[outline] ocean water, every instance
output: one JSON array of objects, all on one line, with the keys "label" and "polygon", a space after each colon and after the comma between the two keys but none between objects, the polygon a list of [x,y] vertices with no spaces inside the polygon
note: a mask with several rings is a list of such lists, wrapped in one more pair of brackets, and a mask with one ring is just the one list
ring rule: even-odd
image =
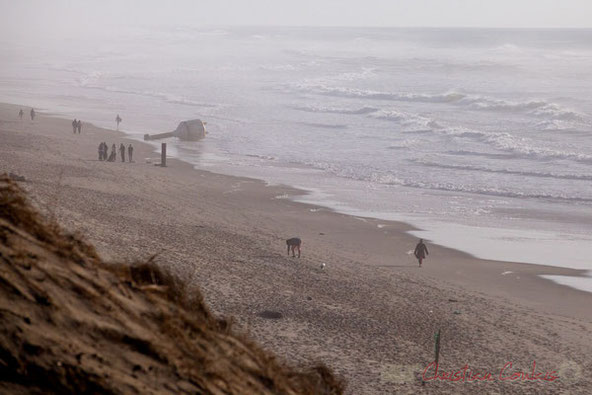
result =
[{"label": "ocean water", "polygon": [[[123,116],[122,130],[134,136],[172,130],[180,120],[200,118],[207,122],[209,137],[198,143],[170,141],[171,153],[206,170],[265,179],[270,184],[289,184],[311,192],[301,200],[353,214],[407,221],[421,228],[415,235],[487,258],[592,270],[592,30],[297,28],[211,28],[155,27],[107,30],[100,36],[45,42],[16,43],[6,38],[0,41],[0,101],[29,104],[59,114],[74,116],[101,126],[114,127],[115,114]],[[592,278],[577,279],[561,277],[552,280],[592,292]]]}]

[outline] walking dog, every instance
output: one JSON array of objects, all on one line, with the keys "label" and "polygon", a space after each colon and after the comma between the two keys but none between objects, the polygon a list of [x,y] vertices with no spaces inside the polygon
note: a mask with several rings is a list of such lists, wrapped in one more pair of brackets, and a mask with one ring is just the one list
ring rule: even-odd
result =
[{"label": "walking dog", "polygon": [[300,238],[291,238],[286,240],[287,248],[287,252],[288,256],[290,253],[290,248],[292,251],[292,256],[295,257],[295,251],[297,248],[298,254],[298,258],[300,258],[301,252],[301,246],[302,242]]}]

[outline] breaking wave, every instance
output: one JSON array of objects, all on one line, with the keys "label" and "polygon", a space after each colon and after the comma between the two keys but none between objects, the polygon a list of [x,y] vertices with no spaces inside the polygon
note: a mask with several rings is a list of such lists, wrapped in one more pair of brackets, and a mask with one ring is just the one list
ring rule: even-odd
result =
[{"label": "breaking wave", "polygon": [[295,106],[294,109],[299,111],[317,113],[328,113],[345,114],[358,115],[363,114],[367,114],[378,111],[378,109],[373,107],[364,107],[351,109],[345,108],[328,107],[314,106]]},{"label": "breaking wave", "polygon": [[451,183],[426,183],[411,181],[404,181],[402,182],[392,182],[393,185],[400,185],[408,187],[452,192],[468,193],[482,195],[506,198],[512,198],[535,199],[547,200],[564,201],[586,203],[592,203],[592,198],[585,197],[571,196],[564,194],[527,193],[500,188],[484,188],[467,185],[458,185]]},{"label": "breaking wave", "polygon": [[299,122],[299,125],[300,124],[315,128],[338,129],[347,129],[349,125],[343,124],[329,124],[321,123],[303,122]]},{"label": "breaking wave", "polygon": [[592,181],[592,175],[574,174],[564,174],[549,172],[540,172],[505,169],[494,169],[481,166],[469,165],[460,165],[440,163],[416,159],[411,161],[426,167],[431,167],[445,169],[467,171],[485,172],[489,173],[514,175],[523,176],[544,178],[548,178],[570,180]]},{"label": "breaking wave", "polygon": [[338,97],[393,101],[449,104],[467,107],[474,110],[515,113],[525,113],[535,117],[569,121],[587,121],[584,115],[562,107],[560,105],[542,100],[512,101],[452,91],[440,94],[385,92],[343,87],[333,87],[321,84],[309,84],[305,83],[292,85],[296,90],[316,94]]},{"label": "breaking wave", "polygon": [[[592,164],[592,155],[569,151],[548,148],[534,145],[530,139],[522,137],[518,137],[506,132],[488,132],[468,129],[460,127],[450,127],[437,129],[433,131],[457,138],[467,138],[482,142],[498,150],[510,153],[515,157],[540,160],[569,160],[588,164]],[[499,158],[498,154],[492,154],[495,156]],[[483,153],[482,155],[493,155]]]},{"label": "breaking wave", "polygon": [[[512,155],[488,153],[489,157],[501,158],[516,157],[534,160],[570,160],[583,163],[592,164],[592,155],[537,146],[531,139],[524,137],[519,137],[508,132],[491,132],[459,127],[446,126],[431,118],[423,115],[394,110],[379,109],[374,107],[363,107],[355,109],[328,107],[296,107],[297,110],[311,112],[366,115],[371,118],[396,122],[403,128],[402,133],[434,133],[458,139],[468,139],[482,143],[497,150],[506,152]],[[529,104],[525,103],[523,108],[537,108],[538,104]]]},{"label": "breaking wave", "polygon": [[438,130],[443,128],[438,122],[428,117],[417,114],[415,114],[393,110],[379,110],[369,114],[370,117],[383,120],[394,121],[405,127],[413,129],[419,129],[421,132]]},{"label": "breaking wave", "polygon": [[462,183],[429,181],[420,181],[416,178],[404,178],[389,172],[382,171],[375,168],[366,168],[367,172],[360,172],[358,168],[352,168],[336,166],[336,164],[325,162],[304,163],[317,169],[324,170],[340,177],[348,178],[386,185],[400,186],[418,189],[474,194],[488,196],[507,198],[532,199],[567,202],[592,203],[592,197],[572,195],[564,193],[525,192],[507,188],[497,187],[486,187]]}]

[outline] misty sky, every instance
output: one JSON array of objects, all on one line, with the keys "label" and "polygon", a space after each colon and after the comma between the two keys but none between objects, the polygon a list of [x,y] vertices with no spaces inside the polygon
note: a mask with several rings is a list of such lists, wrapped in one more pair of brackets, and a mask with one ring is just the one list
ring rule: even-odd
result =
[{"label": "misty sky", "polygon": [[121,26],[172,25],[212,26],[219,25],[280,25],[303,26],[336,26],[469,27],[592,27],[592,0],[167,0],[0,0],[0,30],[4,39],[32,34],[42,35],[90,31],[115,25]]}]

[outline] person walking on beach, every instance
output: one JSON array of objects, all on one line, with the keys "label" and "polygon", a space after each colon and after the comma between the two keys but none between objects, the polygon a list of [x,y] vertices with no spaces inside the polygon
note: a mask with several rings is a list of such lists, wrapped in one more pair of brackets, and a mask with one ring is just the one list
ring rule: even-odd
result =
[{"label": "person walking on beach", "polygon": [[34,109],[32,107],[30,111],[30,115],[32,122],[34,119],[36,114]]},{"label": "person walking on beach", "polygon": [[119,124],[121,123],[122,119],[118,113],[115,119],[117,124],[117,130],[119,130]]},{"label": "person walking on beach", "polygon": [[77,120],[75,119],[72,121],[73,133],[76,134],[77,128]]},{"label": "person walking on beach", "polygon": [[99,146],[99,160],[103,161],[107,161],[108,157],[108,147],[106,143],[105,142],[101,142]]},{"label": "person walking on beach", "polygon": [[415,249],[414,254],[418,260],[419,264],[419,267],[421,267],[423,259],[425,259],[428,254],[429,256],[429,253],[426,245],[424,244],[423,239],[420,239],[419,243],[416,245]]},{"label": "person walking on beach", "polygon": [[81,132],[82,127],[82,123],[81,120],[78,120],[77,122],[77,126],[78,134],[82,133]]},{"label": "person walking on beach", "polygon": [[111,153],[108,159],[109,162],[114,162],[116,159],[116,145],[114,144],[112,144],[111,151]]},{"label": "person walking on beach", "polygon": [[19,115],[18,113],[20,120],[22,120],[24,113],[25,112],[21,109],[20,108]]},{"label": "person walking on beach", "polygon": [[128,146],[128,158],[130,163],[132,162],[133,148],[133,147],[130,143]]},{"label": "person walking on beach", "polygon": [[121,143],[119,149],[122,163],[123,162],[125,162],[125,146]]}]

